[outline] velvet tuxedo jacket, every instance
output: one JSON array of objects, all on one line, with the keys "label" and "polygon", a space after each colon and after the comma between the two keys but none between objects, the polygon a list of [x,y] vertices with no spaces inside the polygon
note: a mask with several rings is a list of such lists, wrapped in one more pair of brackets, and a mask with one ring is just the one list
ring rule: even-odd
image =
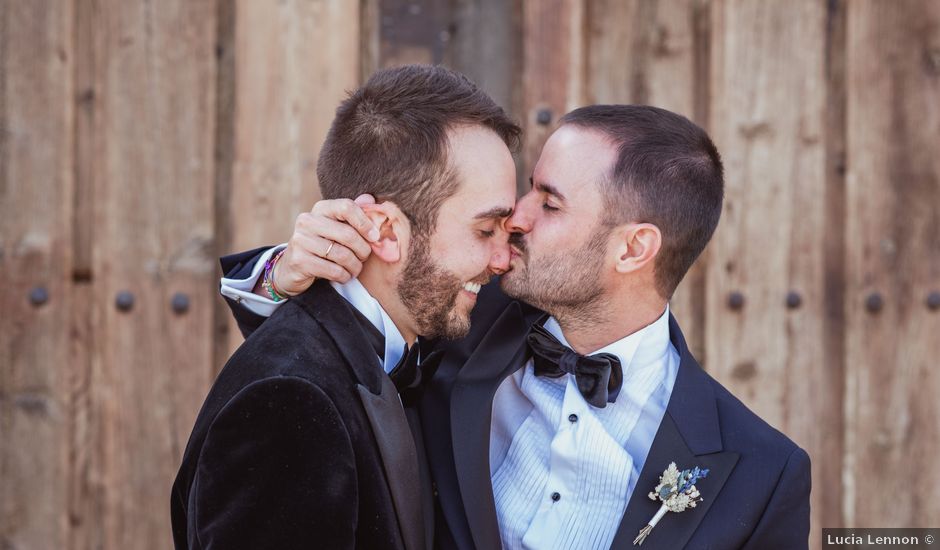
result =
[{"label": "velvet tuxedo jacket", "polygon": [[[664,517],[642,545],[646,549],[727,549],[782,550],[808,548],[809,525],[810,461],[807,454],[780,432],[769,426],[701,369],[689,351],[677,322],[670,316],[670,338],[680,357],[679,371],[667,409],[612,544],[613,549],[633,549],[633,539],[660,507],[647,497],[670,462],[676,462],[680,469],[697,466],[711,470],[697,485],[704,499],[696,508]],[[545,316],[544,312],[503,295],[496,283],[482,289],[472,316],[471,333],[462,340],[438,344],[445,356],[417,405],[428,466],[433,481],[435,513],[434,546],[441,549],[488,550],[501,547],[489,467],[489,441],[493,395],[503,379],[523,367],[528,357],[525,338],[531,325]],[[262,249],[222,258],[226,277],[246,278]],[[238,324],[247,335],[265,320],[229,300]]]},{"label": "velvet tuxedo jacket", "polygon": [[311,289],[283,306],[235,352],[217,378],[199,414],[172,491],[171,506],[175,549],[365,549],[426,550],[431,520],[423,515],[418,455],[400,399],[348,303],[326,282],[318,282]]}]

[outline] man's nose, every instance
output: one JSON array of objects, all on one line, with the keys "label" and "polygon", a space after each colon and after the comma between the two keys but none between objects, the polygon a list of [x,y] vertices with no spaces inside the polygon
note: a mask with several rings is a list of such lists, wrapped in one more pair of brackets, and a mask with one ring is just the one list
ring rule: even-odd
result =
[{"label": "man's nose", "polygon": [[491,272],[497,275],[500,275],[508,271],[510,262],[510,251],[508,242],[504,242],[499,245],[494,247],[494,250],[492,251],[490,261],[488,266]]},{"label": "man's nose", "polygon": [[504,228],[509,233],[528,233],[532,227],[532,217],[527,214],[527,205],[521,199],[517,204],[512,214],[504,223]]}]

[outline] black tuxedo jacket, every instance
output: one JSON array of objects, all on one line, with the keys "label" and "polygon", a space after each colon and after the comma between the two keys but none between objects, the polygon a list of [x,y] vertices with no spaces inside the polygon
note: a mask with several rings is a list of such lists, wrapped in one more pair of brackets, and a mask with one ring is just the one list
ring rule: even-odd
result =
[{"label": "black tuxedo jacket", "polygon": [[234,353],[215,382],[199,414],[172,490],[171,507],[174,541],[177,549],[379,549],[425,550],[427,546],[416,448],[395,387],[382,369],[371,345],[347,302],[325,282],[318,282],[307,292],[284,305]]},{"label": "black tuxedo jacket", "polygon": [[[660,507],[647,497],[670,462],[676,462],[680,469],[697,466],[711,470],[697,485],[704,499],[696,508],[664,517],[643,544],[643,549],[726,549],[783,550],[807,548],[809,531],[810,460],[806,453],[781,433],[769,426],[702,370],[689,351],[676,320],[670,316],[670,340],[680,356],[679,371],[667,409],[611,548],[628,550],[634,538]],[[444,352],[443,360],[417,406],[431,475],[434,481],[436,516],[434,537],[435,547],[487,550],[501,547],[489,470],[489,440],[493,395],[502,380],[523,366],[527,358],[525,339],[529,327],[545,313],[504,295],[496,283],[483,287],[473,312],[471,333],[462,340],[438,345]],[[246,278],[262,249],[222,258],[226,277]],[[230,300],[230,305],[242,331],[248,334],[265,320]]]}]

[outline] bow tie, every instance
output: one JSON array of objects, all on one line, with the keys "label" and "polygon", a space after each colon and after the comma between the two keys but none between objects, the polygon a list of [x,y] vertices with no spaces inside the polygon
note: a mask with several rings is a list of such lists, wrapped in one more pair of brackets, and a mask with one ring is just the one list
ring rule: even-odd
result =
[{"label": "bow tie", "polygon": [[619,394],[623,380],[622,368],[619,358],[609,353],[603,353],[587,356],[581,355],[564,345],[542,326],[534,323],[527,337],[527,342],[533,354],[534,373],[538,376],[545,376],[555,378],[568,374],[574,375],[579,391],[587,402],[596,408],[604,408],[607,403],[613,403]]},{"label": "bow tie", "polygon": [[[439,350],[429,351],[434,348],[433,343],[420,338],[410,349],[406,346],[402,358],[389,374],[398,391],[404,406],[412,406],[418,402],[428,381],[435,373],[443,355]],[[418,361],[419,355],[421,356],[420,366]]]},{"label": "bow tie", "polygon": [[[397,389],[404,405],[409,406],[417,402],[420,398],[424,386],[423,382],[430,380],[439,365],[442,354],[440,350],[435,351],[435,342],[419,337],[417,342],[409,348],[406,344],[401,358],[396,365],[388,374]],[[378,357],[384,360],[385,338],[373,324],[355,308],[351,308],[359,324],[364,331],[373,349]],[[422,354],[423,356],[419,366],[419,358]]]}]

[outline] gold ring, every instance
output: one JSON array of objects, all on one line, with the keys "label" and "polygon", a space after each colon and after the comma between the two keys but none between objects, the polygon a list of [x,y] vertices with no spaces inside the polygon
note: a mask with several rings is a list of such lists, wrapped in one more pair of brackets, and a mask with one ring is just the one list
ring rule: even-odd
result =
[{"label": "gold ring", "polygon": [[322,257],[326,259],[335,244],[335,241],[331,241],[331,242],[328,248]]}]

